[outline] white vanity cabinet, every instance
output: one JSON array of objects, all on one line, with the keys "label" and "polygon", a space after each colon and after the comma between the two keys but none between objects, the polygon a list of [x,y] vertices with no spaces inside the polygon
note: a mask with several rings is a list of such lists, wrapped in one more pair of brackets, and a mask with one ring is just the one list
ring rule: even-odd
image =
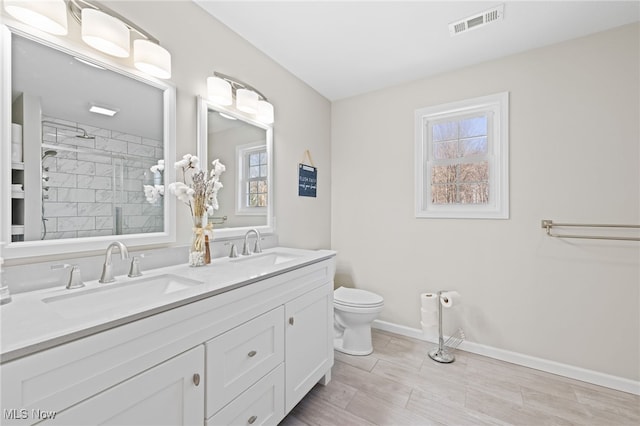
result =
[{"label": "white vanity cabinet", "polygon": [[[42,419],[34,416],[39,412],[55,412],[54,424],[182,425],[277,424],[318,381],[327,383],[333,363],[333,317],[332,302],[335,262],[332,251],[321,258],[274,272],[186,301],[182,304],[84,336],[4,362],[0,367],[1,385],[2,424],[34,424]],[[215,264],[207,273],[216,274]]]},{"label": "white vanity cabinet", "polygon": [[53,425],[82,425],[94,424],[119,426],[124,425],[148,426],[173,425],[196,425],[202,423],[202,414],[204,410],[204,349],[202,345],[163,363],[58,414],[49,421]]},{"label": "white vanity cabinet", "polygon": [[[285,351],[286,367],[286,412],[290,411],[309,391],[318,381],[324,377],[324,384],[328,383],[333,362],[333,285],[320,287],[285,304],[286,328],[286,347]],[[327,317],[332,319],[327,323]]]}]

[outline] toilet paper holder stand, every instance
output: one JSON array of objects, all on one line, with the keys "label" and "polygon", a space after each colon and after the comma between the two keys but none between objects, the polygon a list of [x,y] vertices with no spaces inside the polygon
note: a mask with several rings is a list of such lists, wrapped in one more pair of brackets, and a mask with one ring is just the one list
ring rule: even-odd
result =
[{"label": "toilet paper holder stand", "polygon": [[451,363],[455,360],[455,356],[447,350],[447,348],[454,349],[463,341],[465,337],[462,329],[458,329],[457,333],[453,335],[445,342],[443,337],[442,316],[443,308],[441,299],[442,295],[445,291],[437,291],[438,301],[438,347],[428,353],[429,357],[435,361],[442,363]]}]

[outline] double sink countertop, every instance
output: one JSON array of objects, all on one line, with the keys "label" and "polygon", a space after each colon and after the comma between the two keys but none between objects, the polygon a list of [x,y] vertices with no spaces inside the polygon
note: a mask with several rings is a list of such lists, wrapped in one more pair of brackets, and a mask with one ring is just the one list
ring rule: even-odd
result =
[{"label": "double sink countertop", "polygon": [[190,267],[185,264],[144,271],[141,277],[116,276],[116,282],[101,285],[95,280],[86,282],[83,288],[71,290],[61,286],[23,293],[14,294],[10,303],[0,306],[0,364],[147,317],[225,292],[333,257],[336,253],[330,250],[310,250],[276,247],[248,256],[213,259],[210,265],[199,267]]}]

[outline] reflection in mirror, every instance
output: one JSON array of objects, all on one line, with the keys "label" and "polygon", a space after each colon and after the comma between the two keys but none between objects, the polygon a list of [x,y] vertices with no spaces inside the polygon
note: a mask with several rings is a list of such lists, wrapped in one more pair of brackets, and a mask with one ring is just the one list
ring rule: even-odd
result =
[{"label": "reflection in mirror", "polygon": [[217,231],[213,234],[220,237],[243,235],[247,229],[257,228],[263,232],[273,232],[272,223],[273,200],[271,152],[272,146],[272,128],[234,112],[210,103],[199,98],[200,117],[199,142],[199,157],[206,158],[208,166],[216,158],[226,165],[226,171],[222,181],[224,189],[218,193],[219,208],[210,220]]},{"label": "reflection in mirror", "polygon": [[[77,251],[79,241],[86,240],[93,243],[82,247],[102,247],[101,241],[112,241],[114,236],[129,244],[169,242],[173,237],[168,201],[161,197],[150,200],[145,196],[144,185],[163,185],[163,173],[154,167],[173,151],[174,89],[161,82],[146,80],[72,51],[26,35],[14,33],[10,35],[11,92],[10,97],[11,111],[2,117],[11,117],[11,180],[10,201],[10,233],[5,232],[3,220],[3,241],[9,242],[9,257],[20,257],[26,253],[24,246],[30,246],[30,255]],[[58,240],[67,240],[69,244],[64,248]],[[47,250],[55,240],[56,248]]]}]

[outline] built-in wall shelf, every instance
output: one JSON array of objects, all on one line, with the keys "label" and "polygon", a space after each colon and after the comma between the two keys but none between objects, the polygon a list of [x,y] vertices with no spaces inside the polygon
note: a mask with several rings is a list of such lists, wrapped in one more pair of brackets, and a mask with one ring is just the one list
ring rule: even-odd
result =
[{"label": "built-in wall shelf", "polygon": [[[15,190],[12,187],[11,196],[11,224],[12,222],[11,230],[12,242],[24,240],[25,226],[24,227],[25,219],[25,190]],[[24,185],[25,163],[23,162],[12,162],[12,168],[11,183],[13,187],[19,185],[18,189],[23,189]]]}]

